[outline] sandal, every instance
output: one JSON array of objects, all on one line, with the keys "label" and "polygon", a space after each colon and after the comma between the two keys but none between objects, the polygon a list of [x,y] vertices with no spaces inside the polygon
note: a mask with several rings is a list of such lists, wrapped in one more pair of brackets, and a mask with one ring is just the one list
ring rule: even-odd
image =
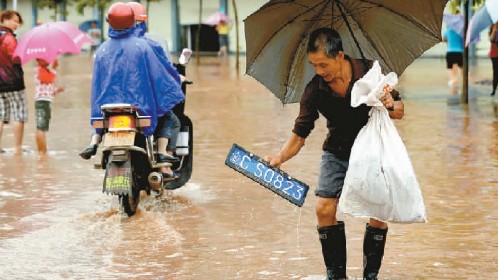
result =
[{"label": "sandal", "polygon": [[175,180],[179,178],[179,174],[178,174],[175,172],[171,173],[173,174],[161,172],[163,179],[163,181],[169,181],[167,182]]}]

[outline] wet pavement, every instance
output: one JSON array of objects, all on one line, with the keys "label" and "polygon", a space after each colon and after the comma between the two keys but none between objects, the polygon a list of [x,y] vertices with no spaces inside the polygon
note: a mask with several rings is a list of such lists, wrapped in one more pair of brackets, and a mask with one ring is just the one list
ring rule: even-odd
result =
[{"label": "wet pavement", "polygon": [[[89,141],[89,96],[91,80],[91,57],[84,55],[60,58],[59,82],[67,89],[55,101],[48,139],[49,156],[39,159],[35,152],[33,106],[33,64],[25,67],[30,104],[30,120],[25,129],[25,155],[12,156],[13,137],[12,126],[5,126],[2,142],[7,153],[0,155],[0,233],[1,279],[324,279],[324,269],[316,228],[313,190],[317,181],[321,145],[326,133],[325,121],[321,118],[300,154],[283,166],[283,170],[312,186],[304,206],[298,208],[227,167],[224,162],[231,145],[236,143],[261,156],[277,152],[288,137],[298,110],[297,104],[284,106],[260,84],[243,73],[243,59],[238,75],[233,58],[228,61],[214,57],[193,58],[187,70],[188,76],[195,83],[188,88],[186,113],[194,122],[194,173],[186,186],[172,192],[161,201],[151,198],[144,199],[136,216],[129,218],[120,213],[117,198],[102,194],[102,170],[92,169],[96,159],[84,161],[77,154]],[[490,85],[471,83],[469,105],[448,105],[447,76],[444,59],[419,59],[402,75],[398,88],[404,97],[406,116],[396,125],[410,155],[423,193],[429,222],[425,224],[391,224],[380,279],[497,279],[498,240],[498,97],[490,98]],[[348,276],[360,278],[362,263],[361,247],[365,220],[341,215],[346,224],[348,248]],[[483,58],[472,71],[472,82],[491,78],[491,64]]]}]

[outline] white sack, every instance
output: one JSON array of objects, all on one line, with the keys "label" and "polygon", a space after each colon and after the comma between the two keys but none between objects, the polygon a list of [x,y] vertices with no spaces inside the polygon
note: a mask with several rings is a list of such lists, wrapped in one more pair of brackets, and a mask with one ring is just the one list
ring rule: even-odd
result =
[{"label": "white sack", "polygon": [[373,66],[363,78],[357,81],[353,87],[351,97],[351,106],[356,107],[363,103],[373,107],[370,112],[370,117],[367,124],[363,127],[356,138],[352,149],[343,189],[339,203],[339,208],[342,212],[357,217],[371,217],[386,222],[410,223],[417,222],[426,222],[426,215],[422,195],[410,160],[404,144],[388,114],[387,110],[379,99],[383,94],[383,87],[387,84],[394,86],[398,81],[396,73],[389,73],[386,77],[382,74],[379,64],[376,60]]}]

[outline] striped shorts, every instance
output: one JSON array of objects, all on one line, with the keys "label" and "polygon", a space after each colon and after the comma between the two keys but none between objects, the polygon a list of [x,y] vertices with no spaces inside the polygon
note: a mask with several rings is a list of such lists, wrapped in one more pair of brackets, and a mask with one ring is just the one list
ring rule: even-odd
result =
[{"label": "striped shorts", "polygon": [[28,118],[27,102],[26,97],[25,90],[19,90],[21,91],[3,92],[0,93],[0,119],[5,123],[10,123],[11,113],[14,121],[22,122],[26,122]]}]

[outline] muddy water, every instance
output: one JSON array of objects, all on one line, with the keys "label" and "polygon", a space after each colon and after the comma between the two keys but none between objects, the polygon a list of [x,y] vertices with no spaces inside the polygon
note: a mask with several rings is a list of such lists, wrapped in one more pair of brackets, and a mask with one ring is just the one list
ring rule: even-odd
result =
[{"label": "muddy water", "polygon": [[[234,62],[204,57],[198,65],[194,58],[187,71],[194,83],[188,90],[186,114],[194,121],[195,147],[194,173],[189,183],[159,200],[145,197],[136,216],[129,218],[120,213],[117,198],[101,194],[103,171],[93,169],[92,164],[98,160],[85,161],[76,156],[89,140],[89,95],[91,76],[91,59],[87,56],[61,58],[59,81],[67,90],[56,98],[48,140],[50,153],[47,158],[38,158],[35,153],[33,111],[25,132],[25,155],[12,156],[13,135],[11,126],[5,127],[2,141],[7,152],[0,157],[0,279],[324,279],[324,270],[315,228],[314,195],[310,192],[303,207],[298,208],[225,166],[223,162],[233,142],[261,156],[278,151],[288,136],[298,109],[296,105],[283,105],[250,77],[237,73]],[[487,97],[487,86],[474,86],[469,106],[448,106],[444,60],[418,60],[404,73],[399,86],[405,98],[406,117],[395,124],[409,152],[424,196],[429,223],[407,225],[391,224],[381,275],[383,279],[497,279],[498,221],[498,101]],[[285,171],[314,187],[317,180],[321,144],[326,132],[321,118],[300,154],[283,166]],[[361,277],[361,246],[365,220],[342,216],[346,223],[348,243],[348,274],[352,277]],[[483,60],[479,68],[474,69],[474,76],[489,78],[490,64]],[[26,67],[28,92],[32,93],[32,64]]]}]

